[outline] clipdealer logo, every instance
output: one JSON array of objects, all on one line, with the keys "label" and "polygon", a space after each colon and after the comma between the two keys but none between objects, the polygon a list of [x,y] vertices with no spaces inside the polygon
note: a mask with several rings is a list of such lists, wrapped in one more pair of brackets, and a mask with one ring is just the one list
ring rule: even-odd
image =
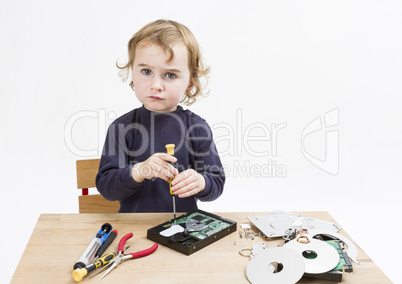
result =
[{"label": "clipdealer logo", "polygon": [[[106,138],[107,128],[111,123],[117,116],[116,112],[112,111],[108,112],[104,109],[100,109],[96,111],[94,110],[84,110],[77,112],[70,116],[65,125],[64,132],[64,141],[69,151],[78,156],[85,158],[97,156],[101,155],[102,151],[103,144]],[[77,123],[82,122],[88,122],[86,121],[96,122],[96,125],[98,135],[97,140],[97,144],[95,148],[89,149],[82,149],[74,139],[73,130]]]},{"label": "clipdealer logo", "polygon": [[287,127],[287,123],[272,123],[268,125],[261,122],[255,122],[245,125],[242,110],[237,108],[236,115],[236,120],[234,124],[226,123],[217,123],[211,127],[214,131],[215,143],[220,149],[219,153],[221,157],[235,157],[234,161],[223,165],[225,173],[228,177],[250,177],[257,178],[262,177],[279,178],[283,178],[287,176],[287,169],[285,165],[278,162],[276,158],[278,151],[278,138],[281,131]]},{"label": "clipdealer logo", "polygon": [[[301,137],[301,149],[305,158],[315,166],[325,172],[335,176],[339,174],[339,132],[338,128],[339,124],[339,108],[336,108],[324,114],[324,119],[318,117],[312,121],[303,129]],[[324,152],[321,159],[317,154],[309,153],[307,149],[308,143],[306,143],[306,138],[315,134],[318,134],[324,138]],[[310,140],[310,143],[315,142]]]},{"label": "clipdealer logo", "polygon": [[[259,177],[282,178],[287,176],[287,167],[276,159],[278,152],[278,137],[281,130],[287,128],[287,123],[273,123],[269,126],[260,122],[244,125],[242,110],[237,108],[236,115],[236,121],[234,125],[227,123],[218,123],[210,126],[214,133],[214,140],[219,149],[220,158],[229,157],[236,158],[232,163],[222,164],[228,177]],[[324,119],[317,117],[304,128],[301,135],[301,151],[304,157],[313,165],[323,171],[334,176],[339,173],[339,107],[324,114]],[[92,157],[101,155],[108,127],[117,116],[113,111],[107,112],[104,108],[97,111],[91,110],[80,111],[70,116],[65,125],[65,144],[70,151],[79,157]],[[90,120],[92,126],[96,127],[98,132],[97,145],[90,149],[81,149],[73,138],[73,129],[80,120],[88,122]],[[315,148],[324,149],[319,153],[310,150]]]}]

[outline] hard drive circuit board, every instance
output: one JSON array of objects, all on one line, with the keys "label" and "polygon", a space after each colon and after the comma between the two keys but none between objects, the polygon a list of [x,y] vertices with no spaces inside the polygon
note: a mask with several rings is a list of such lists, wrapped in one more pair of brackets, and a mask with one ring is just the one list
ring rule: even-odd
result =
[{"label": "hard drive circuit board", "polygon": [[[204,214],[199,212],[195,212],[187,216],[182,216],[177,219],[176,222],[177,225],[181,225],[184,229],[188,223],[194,223],[201,225],[204,229],[197,231],[187,232],[192,236],[201,240],[206,238],[216,233],[225,229],[231,225],[231,224]],[[172,224],[167,224],[163,227],[168,227]]]}]

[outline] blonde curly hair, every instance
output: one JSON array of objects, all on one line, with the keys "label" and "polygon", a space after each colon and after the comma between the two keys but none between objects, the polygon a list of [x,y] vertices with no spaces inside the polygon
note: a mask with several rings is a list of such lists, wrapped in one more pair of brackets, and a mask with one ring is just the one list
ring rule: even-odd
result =
[{"label": "blonde curly hair", "polygon": [[208,95],[202,92],[202,87],[200,81],[201,77],[207,78],[210,68],[204,65],[202,61],[200,49],[198,44],[192,32],[185,26],[175,21],[159,19],[146,25],[132,36],[128,43],[128,62],[123,66],[116,65],[120,70],[119,75],[123,78],[123,82],[127,80],[134,63],[136,49],[140,42],[147,41],[151,44],[156,44],[162,48],[170,57],[169,60],[172,60],[174,56],[171,46],[178,43],[184,43],[188,52],[188,65],[190,72],[190,79],[193,85],[191,89],[185,93],[185,97],[182,102],[187,105],[193,104],[198,96]]}]

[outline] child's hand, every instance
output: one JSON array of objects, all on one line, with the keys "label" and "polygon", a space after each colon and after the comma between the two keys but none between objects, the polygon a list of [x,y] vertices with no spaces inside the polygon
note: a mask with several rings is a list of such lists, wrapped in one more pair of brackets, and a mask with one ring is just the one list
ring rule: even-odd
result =
[{"label": "child's hand", "polygon": [[151,179],[157,177],[169,182],[169,179],[173,179],[178,174],[178,170],[167,162],[172,162],[174,163],[178,160],[174,157],[166,153],[156,153],[143,162],[135,164],[132,169],[132,175],[135,181],[141,182],[145,179]]},{"label": "child's hand", "polygon": [[178,174],[172,182],[172,186],[171,190],[177,195],[182,198],[194,195],[204,190],[205,186],[205,178],[194,170],[193,169],[189,169]]}]

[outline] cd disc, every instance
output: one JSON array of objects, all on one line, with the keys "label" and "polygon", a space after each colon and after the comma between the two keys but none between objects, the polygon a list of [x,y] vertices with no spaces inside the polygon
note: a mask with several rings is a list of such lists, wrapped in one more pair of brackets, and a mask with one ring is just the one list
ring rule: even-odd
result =
[{"label": "cd disc", "polygon": [[[273,248],[269,248],[258,253],[248,263],[246,272],[248,280],[253,284],[266,283],[284,284],[295,283],[302,277],[305,271],[305,263],[303,258],[297,251],[282,247],[277,247]],[[273,263],[282,264],[282,269],[278,272],[273,272],[271,268]]]},{"label": "cd disc", "polygon": [[301,243],[296,241],[298,240],[293,240],[286,243],[282,246],[297,251],[299,255],[303,257],[306,265],[305,272],[313,274],[324,273],[331,270],[337,266],[339,262],[340,258],[338,253],[336,249],[329,244],[319,240],[311,239],[309,243]]}]

